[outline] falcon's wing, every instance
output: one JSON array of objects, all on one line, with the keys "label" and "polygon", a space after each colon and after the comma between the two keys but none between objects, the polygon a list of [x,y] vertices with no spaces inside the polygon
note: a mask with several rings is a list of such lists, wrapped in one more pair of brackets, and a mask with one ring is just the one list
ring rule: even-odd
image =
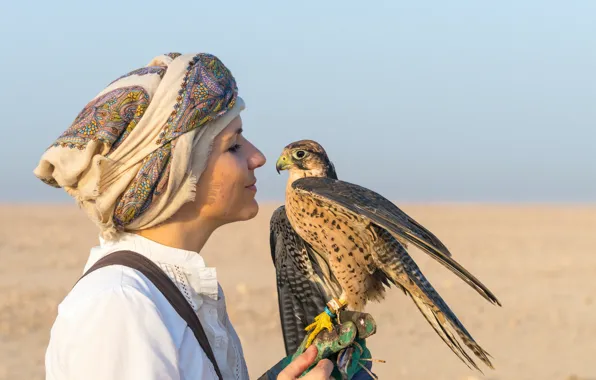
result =
[{"label": "falcon's wing", "polygon": [[279,310],[286,355],[292,355],[300,345],[306,335],[305,327],[312,323],[315,317],[323,311],[328,301],[333,297],[339,297],[341,291],[327,264],[326,258],[320,255],[294,231],[286,215],[285,207],[281,206],[273,213],[270,223],[270,246],[272,258],[276,271]]},{"label": "falcon's wing", "polygon": [[401,210],[394,204],[377,193],[363,187],[347,182],[329,178],[313,177],[305,177],[292,182],[292,186],[296,191],[309,195],[323,203],[329,212],[333,212],[333,207],[340,207],[350,212],[367,218],[373,223],[404,239],[410,241],[453,272],[472,287],[489,302],[501,305],[493,293],[474,276],[453,259],[451,258],[451,254],[442,242],[433,234]]}]

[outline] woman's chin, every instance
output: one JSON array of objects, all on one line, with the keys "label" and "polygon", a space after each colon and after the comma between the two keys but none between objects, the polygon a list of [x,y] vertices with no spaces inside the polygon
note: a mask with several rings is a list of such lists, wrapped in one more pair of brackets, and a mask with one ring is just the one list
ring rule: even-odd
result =
[{"label": "woman's chin", "polygon": [[245,210],[246,217],[245,221],[253,218],[256,217],[259,211],[259,205],[256,199],[252,199],[251,204],[249,204]]},{"label": "woman's chin", "polygon": [[252,219],[257,215],[259,210],[259,206],[256,200],[254,199],[253,199],[247,203],[237,215],[237,216],[234,221],[246,221]]}]

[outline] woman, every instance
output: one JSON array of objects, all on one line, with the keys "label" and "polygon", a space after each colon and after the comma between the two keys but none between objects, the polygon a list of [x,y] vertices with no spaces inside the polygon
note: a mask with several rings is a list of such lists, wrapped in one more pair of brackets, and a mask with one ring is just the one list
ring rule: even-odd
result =
[{"label": "woman", "polygon": [[[139,271],[123,265],[111,265],[96,270],[81,278],[60,305],[46,354],[46,379],[218,379],[249,379],[240,342],[229,320],[215,268],[207,266],[199,252],[215,229],[227,223],[252,219],[257,213],[255,170],[266,163],[263,154],[243,136],[240,112],[245,108],[232,74],[216,57],[208,54],[185,55],[171,53],[154,58],[146,67],[134,71],[112,82],[83,109],[74,122],[45,152],[33,173],[48,185],[64,188],[100,228],[100,244],[92,249],[85,270],[116,251],[131,251],[158,265],[174,284],[199,318],[216,362],[212,362],[185,321],[155,284]],[[283,370],[277,379],[295,379],[314,362],[317,349],[313,346]],[[328,379],[333,366],[329,360],[323,360],[303,379]]]}]

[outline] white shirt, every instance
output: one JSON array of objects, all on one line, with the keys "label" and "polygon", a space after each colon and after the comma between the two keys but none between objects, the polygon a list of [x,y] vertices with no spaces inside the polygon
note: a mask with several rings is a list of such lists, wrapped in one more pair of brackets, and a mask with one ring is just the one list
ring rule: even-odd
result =
[{"label": "white shirt", "polygon": [[[82,279],[65,298],[58,308],[58,315],[51,330],[50,340],[46,353],[46,380],[169,379],[192,380],[217,379],[213,366],[199,345],[193,333],[161,293],[145,276],[134,270],[123,266],[110,266],[99,269]],[[130,250],[144,255],[159,265],[176,284],[196,312],[208,338],[224,379],[244,380],[249,378],[240,341],[228,318],[223,291],[217,281],[215,268],[208,268],[199,253],[164,246],[135,234],[125,234],[119,241],[111,243],[100,240],[100,246],[93,248],[84,271],[90,268],[99,258],[117,250]]]}]

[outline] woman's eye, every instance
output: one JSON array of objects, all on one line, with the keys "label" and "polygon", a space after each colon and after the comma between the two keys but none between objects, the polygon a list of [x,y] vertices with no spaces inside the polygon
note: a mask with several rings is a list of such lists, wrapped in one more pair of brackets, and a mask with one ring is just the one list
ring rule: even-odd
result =
[{"label": "woman's eye", "polygon": [[228,151],[233,152],[237,152],[241,146],[240,144],[235,144],[229,148]]}]

